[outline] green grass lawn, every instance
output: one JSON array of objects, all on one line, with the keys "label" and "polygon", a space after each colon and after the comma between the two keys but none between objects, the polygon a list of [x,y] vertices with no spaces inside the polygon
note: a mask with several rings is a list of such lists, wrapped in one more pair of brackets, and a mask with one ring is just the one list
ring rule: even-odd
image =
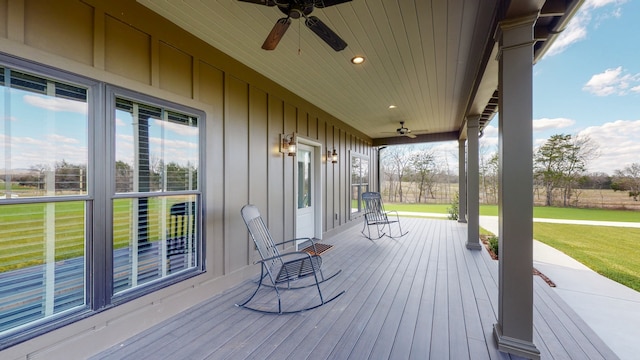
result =
[{"label": "green grass lawn", "polygon": [[[54,245],[55,262],[85,255],[85,204],[82,200],[47,204],[21,204],[0,206],[0,272],[14,270],[44,263],[47,252],[47,243]],[[129,246],[132,238],[133,227],[132,208],[132,199],[115,199],[114,204],[113,248],[117,249]],[[160,213],[161,205],[161,197],[151,197],[148,204],[148,218],[146,223],[149,241],[156,241],[160,239],[163,231]],[[169,208],[172,203],[191,199],[187,197],[173,196],[166,205],[166,223],[169,223]],[[49,227],[55,227],[55,238],[48,236],[52,234]]]},{"label": "green grass lawn", "polygon": [[387,211],[393,210],[397,211],[418,212],[431,213],[435,213],[448,214],[447,209],[452,205],[446,204],[411,204],[389,203],[385,203],[384,206]]},{"label": "green grass lawn", "polygon": [[534,223],[534,238],[565,253],[600,274],[640,292],[640,230],[636,228],[593,226],[566,224]]}]

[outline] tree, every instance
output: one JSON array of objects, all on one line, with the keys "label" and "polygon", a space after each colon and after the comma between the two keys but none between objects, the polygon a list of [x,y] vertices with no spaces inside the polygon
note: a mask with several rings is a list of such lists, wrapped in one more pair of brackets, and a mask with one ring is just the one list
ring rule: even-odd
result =
[{"label": "tree", "polygon": [[124,193],[133,191],[133,176],[132,167],[128,164],[122,161],[118,160],[115,165],[115,177],[116,193]]},{"label": "tree", "polygon": [[403,202],[404,198],[403,195],[403,185],[402,183],[409,169],[410,162],[411,158],[407,154],[413,150],[413,146],[389,146],[382,154],[381,160],[383,163],[386,171],[390,177],[391,184],[393,184],[394,177],[397,182],[397,189],[390,188],[389,195],[390,201],[395,201],[396,192],[399,196],[399,201]]},{"label": "tree", "polygon": [[629,166],[628,166],[621,170],[616,170],[613,179],[611,187],[615,191],[628,191],[629,197],[633,197],[634,201],[639,201],[640,195],[640,163],[633,163]]},{"label": "tree", "polygon": [[537,180],[541,182],[546,191],[545,205],[551,206],[553,202],[553,195],[555,190],[562,190],[563,206],[568,206],[573,191],[586,171],[588,162],[598,156],[597,145],[588,137],[573,137],[567,134],[557,134],[551,136],[536,152],[534,158],[535,176]]},{"label": "tree", "polygon": [[482,191],[484,194],[485,203],[490,204],[497,204],[498,184],[499,155],[497,151],[488,156],[485,155],[487,148],[482,145],[480,149],[481,152],[479,168],[480,174],[480,180]]},{"label": "tree", "polygon": [[86,165],[79,164],[77,165],[69,163],[64,159],[55,163],[55,190],[62,190],[84,192],[86,189]]},{"label": "tree", "polygon": [[418,193],[417,202],[420,203],[423,196],[426,196],[424,192],[428,192],[433,198],[433,190],[432,190],[434,182],[433,176],[435,172],[435,163],[434,161],[435,157],[431,150],[423,149],[412,154],[410,162],[413,171],[417,179]]}]

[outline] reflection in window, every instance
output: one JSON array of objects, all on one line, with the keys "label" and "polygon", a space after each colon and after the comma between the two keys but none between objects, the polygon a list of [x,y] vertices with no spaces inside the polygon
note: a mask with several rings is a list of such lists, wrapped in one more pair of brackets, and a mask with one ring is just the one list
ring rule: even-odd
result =
[{"label": "reflection in window", "polygon": [[362,155],[351,155],[351,193],[350,197],[351,209],[352,214],[363,210],[362,198],[361,197],[362,193],[369,191],[369,159]]},{"label": "reflection in window", "polygon": [[114,223],[113,227],[114,239],[114,251],[113,255],[114,269],[114,294],[159,279],[186,269],[194,268],[197,264],[197,195],[188,196],[167,196],[145,198],[147,210],[143,219],[142,215],[139,198],[115,199],[113,209]]},{"label": "reflection in window", "polygon": [[0,213],[0,245],[3,249],[0,253],[0,332],[24,324],[55,315],[66,310],[85,306],[85,208],[83,200],[70,202],[2,205]]},{"label": "reflection in window", "polygon": [[116,103],[115,123],[116,133],[116,158],[115,169],[116,193],[173,191],[194,190],[198,188],[197,179],[199,152],[199,134],[197,118],[168,110],[158,107],[117,98]]},{"label": "reflection in window", "polygon": [[[198,118],[156,106],[116,97],[115,118],[115,130],[116,138],[114,172],[116,197],[113,201],[113,262],[114,294],[175,274],[183,270],[192,269],[198,265],[197,229],[199,209],[198,184],[197,175],[199,168],[199,131]],[[169,196],[162,195],[169,192],[173,193]]]},{"label": "reflection in window", "polygon": [[11,329],[51,318],[69,310],[86,308],[87,304],[86,247],[87,196],[88,133],[88,89],[6,68],[0,67],[0,115],[3,119],[0,134],[0,334]]},{"label": "reflection in window", "polygon": [[3,94],[0,100],[0,115],[3,119],[3,125],[0,129],[0,199],[11,199],[29,197],[87,195],[88,129],[88,114],[87,89],[0,67],[0,82]]}]

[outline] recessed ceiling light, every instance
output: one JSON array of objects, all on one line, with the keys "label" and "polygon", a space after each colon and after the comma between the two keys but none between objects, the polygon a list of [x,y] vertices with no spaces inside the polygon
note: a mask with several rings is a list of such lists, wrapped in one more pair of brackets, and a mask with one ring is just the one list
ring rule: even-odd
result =
[{"label": "recessed ceiling light", "polygon": [[362,56],[356,56],[352,58],[351,61],[354,64],[362,64],[365,60],[366,59]]},{"label": "recessed ceiling light", "polygon": [[395,105],[389,105],[388,108],[390,109],[394,109],[398,107]]}]

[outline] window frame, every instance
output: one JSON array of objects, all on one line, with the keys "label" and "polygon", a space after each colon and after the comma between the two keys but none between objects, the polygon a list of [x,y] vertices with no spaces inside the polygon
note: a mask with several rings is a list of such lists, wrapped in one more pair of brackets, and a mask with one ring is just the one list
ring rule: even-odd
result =
[{"label": "window frame", "polygon": [[[53,197],[39,197],[0,199],[0,205],[50,203],[73,201],[85,201],[85,252],[84,256],[85,276],[84,282],[85,302],[82,306],[11,328],[0,334],[0,351],[7,348],[97,314],[103,311],[199,275],[206,271],[206,230],[203,225],[205,216],[206,192],[204,177],[206,170],[206,115],[204,111],[152,96],[30,61],[0,53],[0,67],[59,82],[86,88],[88,108],[87,117],[87,156],[86,193],[78,195],[64,195]],[[195,267],[139,286],[121,295],[113,296],[113,199],[120,197],[131,197],[131,194],[115,194],[115,187],[115,139],[115,96],[141,102],[157,105],[170,110],[196,117],[198,121],[198,154],[199,160],[197,177],[198,189],[189,191],[197,198],[196,223],[197,235],[195,243],[197,254]],[[185,191],[160,192],[160,196],[183,195]],[[139,196],[151,197],[148,193]]]},{"label": "window frame", "polygon": [[103,94],[103,86],[99,81],[29,61],[20,59],[0,53],[0,66],[4,68],[51,80],[86,88],[88,109],[87,114],[87,155],[86,194],[49,197],[39,197],[0,199],[0,205],[61,203],[71,201],[85,201],[85,285],[85,302],[83,306],[61,312],[48,317],[17,326],[0,335],[0,350],[2,350],[67,325],[84,318],[91,316],[95,310],[92,301],[93,288],[90,282],[92,276],[97,275],[91,257],[95,240],[94,217],[92,211],[95,207],[95,174],[93,170],[96,152],[94,137],[98,120],[103,116],[99,104]]},{"label": "window frame", "polygon": [[[198,230],[196,240],[197,263],[196,267],[172,276],[155,280],[117,294],[113,294],[113,287],[109,288],[105,295],[109,298],[109,304],[116,306],[183,281],[206,271],[205,266],[206,262],[205,255],[206,248],[204,239],[206,239],[203,223],[205,198],[203,189],[206,159],[205,142],[206,127],[205,112],[135,91],[112,85],[106,85],[106,113],[109,118],[104,122],[110,127],[105,133],[109,142],[104,163],[108,164],[104,178],[109,179],[109,184],[105,187],[106,207],[109,226],[105,229],[107,250],[106,254],[110,257],[105,277],[106,284],[113,284],[113,205],[114,199],[145,198],[178,195],[196,195],[198,204],[195,225]],[[114,166],[116,159],[115,151],[116,147],[115,139],[116,135],[115,122],[116,98],[122,98],[130,101],[143,103],[160,107],[198,118],[199,163],[197,177],[198,189],[182,191],[164,191],[159,193],[141,192],[116,193],[116,176]]]}]

